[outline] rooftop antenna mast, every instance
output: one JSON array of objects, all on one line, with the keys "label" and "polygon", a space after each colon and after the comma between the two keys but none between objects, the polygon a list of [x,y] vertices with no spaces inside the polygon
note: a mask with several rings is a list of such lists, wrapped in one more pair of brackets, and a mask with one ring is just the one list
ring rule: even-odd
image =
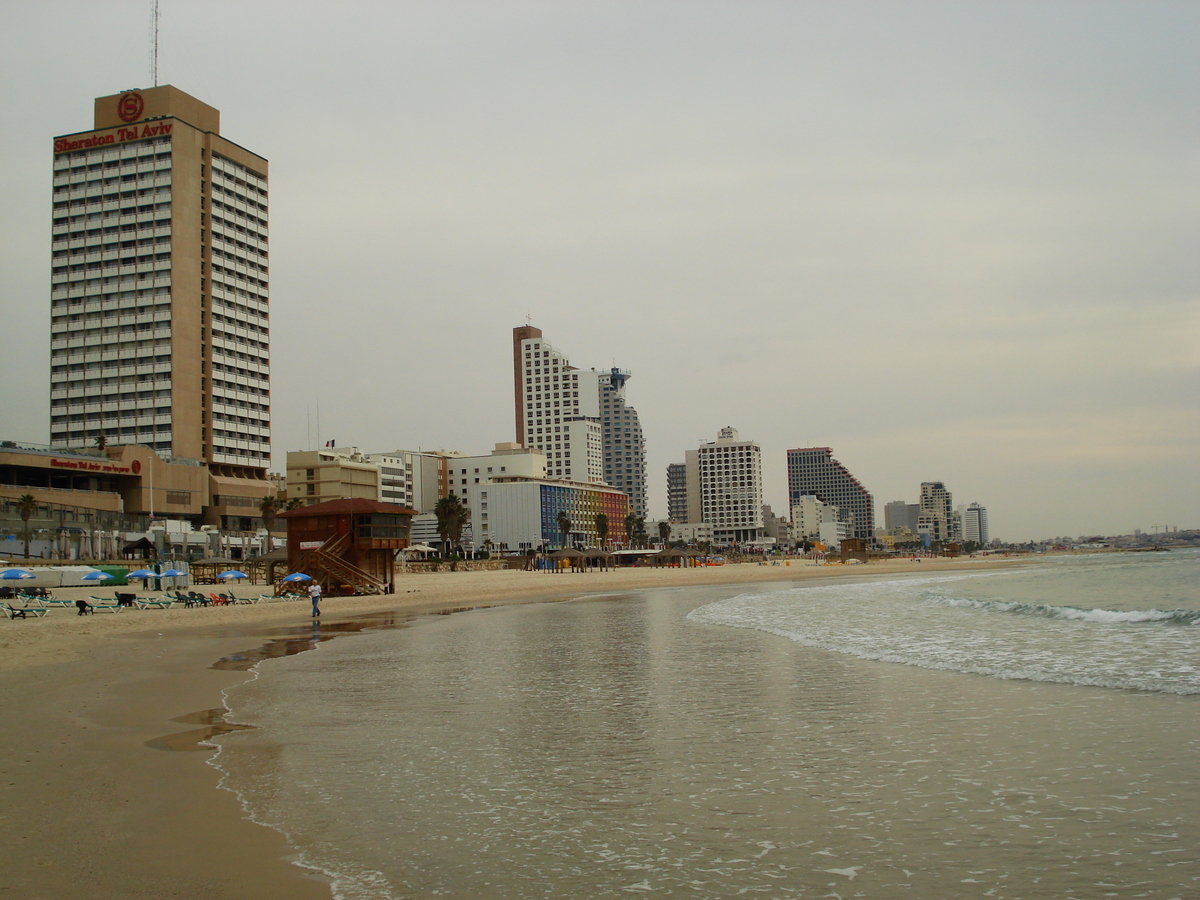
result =
[{"label": "rooftop antenna mast", "polygon": [[158,86],[158,49],[160,12],[159,7],[159,0],[153,0],[150,22],[150,73],[154,88]]}]

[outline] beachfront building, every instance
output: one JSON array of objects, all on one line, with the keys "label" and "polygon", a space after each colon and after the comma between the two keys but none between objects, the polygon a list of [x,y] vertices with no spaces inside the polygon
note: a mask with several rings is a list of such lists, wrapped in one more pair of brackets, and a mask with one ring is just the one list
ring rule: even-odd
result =
[{"label": "beachfront building", "polygon": [[981,546],[987,546],[990,540],[990,534],[986,507],[982,506],[977,502],[972,502],[963,513],[963,539],[968,542],[974,542]]},{"label": "beachfront building", "polygon": [[228,527],[252,514],[271,489],[267,476],[270,453],[269,313],[268,305],[267,160],[220,136],[219,111],[170,85],[96,98],[92,129],[54,138],[52,217],[50,443],[57,450],[141,444],[162,458],[206,465],[209,481],[202,515],[207,524]]},{"label": "beachfront building", "polygon": [[822,525],[841,522],[843,518],[838,508],[821,500],[814,495],[808,494],[798,498],[791,503],[792,531],[793,539],[798,541],[819,539]]},{"label": "beachfront building", "polygon": [[496,472],[492,481],[468,484],[467,504],[471,511],[471,545],[474,549],[519,550],[560,549],[564,544],[564,536],[559,519],[559,513],[565,513],[571,524],[565,536],[566,546],[599,547],[601,542],[597,527],[597,514],[604,514],[608,529],[604,544],[608,547],[627,546],[625,519],[630,511],[628,496],[621,490],[602,484],[569,482],[559,479],[503,474]]},{"label": "beachfront building", "polygon": [[923,482],[920,487],[920,509],[918,527],[918,534],[928,535],[931,540],[937,542],[960,542],[962,538],[961,519],[953,507],[952,495],[942,482]]},{"label": "beachfront building", "polygon": [[626,402],[625,386],[630,374],[614,367],[604,372],[573,367],[566,355],[544,339],[541,330],[528,325],[513,329],[514,402],[517,443],[543,451],[547,461],[547,477],[618,487],[629,496],[631,509],[644,517],[646,504],[645,444],[637,411]]},{"label": "beachfront building", "polygon": [[874,522],[873,496],[840,462],[832,457],[832,449],[827,446],[787,450],[787,465],[789,500],[793,506],[803,496],[812,495],[824,502],[839,509],[844,519],[853,526],[852,536],[869,542],[873,538]]},{"label": "beachfront building", "polygon": [[741,439],[737,431],[728,426],[720,430],[717,440],[700,446],[695,455],[699,493],[699,520],[712,525],[714,543],[726,544],[761,542],[764,536],[762,505],[761,450],[756,442]]}]

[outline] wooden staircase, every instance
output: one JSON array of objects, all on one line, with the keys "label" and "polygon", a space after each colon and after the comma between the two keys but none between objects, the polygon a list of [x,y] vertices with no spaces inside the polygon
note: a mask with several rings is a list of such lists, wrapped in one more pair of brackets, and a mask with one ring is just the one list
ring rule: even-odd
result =
[{"label": "wooden staircase", "polygon": [[300,560],[302,569],[327,588],[337,585],[349,584],[359,594],[383,594],[384,583],[374,576],[355,566],[340,556],[350,542],[350,534],[343,534],[319,548],[305,550]]}]

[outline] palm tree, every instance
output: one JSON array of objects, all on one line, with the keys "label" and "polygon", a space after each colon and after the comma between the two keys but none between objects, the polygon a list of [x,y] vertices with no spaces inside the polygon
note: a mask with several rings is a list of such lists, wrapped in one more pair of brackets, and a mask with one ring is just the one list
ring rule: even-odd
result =
[{"label": "palm tree", "polygon": [[608,518],[605,513],[597,513],[595,517],[595,526],[601,550],[605,548],[609,529]]},{"label": "palm tree", "polygon": [[457,496],[452,495],[439,499],[434,510],[437,520],[437,530],[449,555],[450,547],[461,544],[462,530],[470,519],[470,509]]},{"label": "palm tree", "polygon": [[271,541],[271,531],[276,517],[276,513],[280,506],[280,500],[274,495],[269,495],[262,498],[259,508],[266,533],[265,544],[265,552],[270,553],[272,548]]},{"label": "palm tree", "polygon": [[564,549],[567,547],[569,535],[572,527],[572,522],[568,513],[564,510],[560,510],[556,518],[557,524],[562,535],[562,545]]},{"label": "palm tree", "polygon": [[102,434],[95,438],[95,443],[97,448],[102,451],[106,449],[107,445],[107,437]]},{"label": "palm tree", "polygon": [[290,498],[286,503],[285,510],[290,511],[299,508],[305,504],[302,498]]},{"label": "palm tree", "polygon": [[24,536],[25,550],[24,555],[27,560],[30,556],[30,548],[31,534],[29,522],[36,511],[38,506],[37,502],[33,496],[29,494],[25,494],[18,498],[16,504],[16,508],[24,526]]},{"label": "palm tree", "polygon": [[670,523],[664,520],[658,523],[658,529],[660,540],[666,548],[669,544],[671,529]]}]

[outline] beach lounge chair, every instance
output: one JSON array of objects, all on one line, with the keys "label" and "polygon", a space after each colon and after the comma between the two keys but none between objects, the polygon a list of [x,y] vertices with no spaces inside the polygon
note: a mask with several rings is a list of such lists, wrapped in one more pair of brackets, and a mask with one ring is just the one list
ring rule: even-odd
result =
[{"label": "beach lounge chair", "polygon": [[143,610],[150,609],[167,609],[172,608],[176,601],[171,598],[164,597],[160,598],[138,598],[134,601],[138,608]]},{"label": "beach lounge chair", "polygon": [[119,613],[123,607],[121,603],[115,600],[111,601],[93,596],[89,596],[92,610],[97,611],[111,613]]},{"label": "beach lounge chair", "polygon": [[0,602],[0,610],[10,619],[14,619],[18,618],[25,619],[31,614],[35,617],[44,617],[49,610],[45,607],[31,607],[27,606],[19,607],[11,605],[11,601],[7,602]]}]

